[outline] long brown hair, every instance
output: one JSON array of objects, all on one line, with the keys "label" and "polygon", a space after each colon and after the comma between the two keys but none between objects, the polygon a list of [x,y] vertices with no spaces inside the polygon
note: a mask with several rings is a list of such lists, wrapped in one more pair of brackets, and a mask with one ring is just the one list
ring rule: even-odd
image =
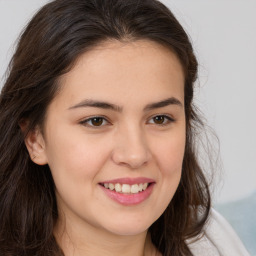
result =
[{"label": "long brown hair", "polygon": [[[63,74],[69,71],[79,56],[101,42],[111,39],[122,41],[131,41],[143,39],[154,41],[167,47],[177,55],[183,67],[185,76],[185,84],[186,144],[181,181],[177,190],[168,207],[162,215],[150,228],[152,242],[164,256],[192,255],[186,244],[187,239],[195,237],[200,233],[209,213],[210,203],[210,197],[208,185],[196,158],[194,134],[203,125],[195,110],[192,101],[195,81],[197,77],[197,62],[189,38],[170,10],[156,0],[56,0],[47,4],[35,15],[21,35],[16,51],[9,65],[9,74],[0,96],[0,247],[1,255],[8,256],[48,256],[52,255],[59,256],[63,254],[54,237],[53,231],[58,215],[55,194],[55,187],[49,167],[36,165],[31,160],[24,144],[24,136],[38,125],[42,127],[48,106],[58,91],[58,78]],[[29,120],[29,126],[24,135],[18,124],[25,119]]]}]

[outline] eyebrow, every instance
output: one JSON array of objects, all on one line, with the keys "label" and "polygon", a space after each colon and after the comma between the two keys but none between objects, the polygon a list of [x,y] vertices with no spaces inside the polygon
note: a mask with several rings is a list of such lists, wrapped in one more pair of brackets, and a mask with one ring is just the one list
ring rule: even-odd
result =
[{"label": "eyebrow", "polygon": [[159,102],[151,103],[145,106],[144,111],[148,111],[159,108],[165,107],[171,105],[176,105],[182,107],[183,107],[183,103],[182,105],[181,101],[174,97],[170,97],[172,98],[168,98]]},{"label": "eyebrow", "polygon": [[[122,107],[111,103],[100,101],[88,99],[85,99],[79,103],[69,108],[70,109],[82,108],[87,107],[92,107],[96,108],[107,109],[112,110],[118,112],[122,112]],[[146,105],[143,110],[146,112],[155,109],[165,107],[171,105],[176,105],[182,107],[183,107],[183,104],[177,98],[173,97],[172,97],[164,100]]]},{"label": "eyebrow", "polygon": [[123,108],[117,105],[101,101],[98,101],[89,99],[85,99],[79,103],[69,108],[70,109],[74,109],[82,107],[90,107],[106,109],[115,110],[113,111],[121,112]]}]

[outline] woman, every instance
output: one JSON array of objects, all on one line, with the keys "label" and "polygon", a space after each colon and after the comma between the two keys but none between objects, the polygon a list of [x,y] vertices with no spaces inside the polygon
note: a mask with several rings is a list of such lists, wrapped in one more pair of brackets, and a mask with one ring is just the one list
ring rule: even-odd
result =
[{"label": "woman", "polygon": [[[210,196],[207,182],[197,160],[194,136],[203,125],[193,106],[193,85],[197,75],[197,62],[187,35],[172,13],[156,0],[55,0],[44,6],[29,23],[22,35],[10,65],[10,73],[2,90],[0,100],[0,167],[0,218],[1,222],[0,237],[1,255],[11,256],[16,255],[166,255],[218,255],[218,242],[207,237],[211,226],[218,227],[215,222],[221,219],[215,212],[210,213]],[[229,255],[247,255],[242,245]],[[208,215],[212,216],[207,226]]]}]

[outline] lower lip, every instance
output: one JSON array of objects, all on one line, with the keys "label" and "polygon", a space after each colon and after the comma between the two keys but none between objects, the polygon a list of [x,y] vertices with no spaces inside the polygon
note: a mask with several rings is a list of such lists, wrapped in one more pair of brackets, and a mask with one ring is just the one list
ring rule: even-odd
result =
[{"label": "lower lip", "polygon": [[106,194],[109,197],[120,204],[127,206],[140,204],[148,198],[152,192],[154,185],[154,183],[151,183],[147,188],[146,190],[135,194],[127,194],[119,193],[113,190],[107,189],[103,186],[100,185],[100,186]]}]

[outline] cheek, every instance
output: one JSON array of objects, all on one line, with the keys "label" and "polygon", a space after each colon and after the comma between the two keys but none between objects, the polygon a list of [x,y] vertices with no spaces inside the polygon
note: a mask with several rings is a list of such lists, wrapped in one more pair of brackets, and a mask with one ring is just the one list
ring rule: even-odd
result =
[{"label": "cheek", "polygon": [[185,133],[181,133],[176,136],[172,136],[168,137],[164,140],[160,141],[162,142],[157,144],[155,142],[154,146],[155,150],[154,151],[155,158],[156,160],[162,175],[166,177],[176,175],[174,174],[180,175],[181,172],[184,155],[185,147]]},{"label": "cheek", "polygon": [[159,174],[159,195],[158,199],[159,204],[159,208],[163,212],[166,208],[172,199],[180,182],[181,177],[185,146],[185,133],[178,133],[177,136],[170,136],[165,139],[162,143],[155,144],[155,158],[160,171]]},{"label": "cheek", "polygon": [[55,183],[65,184],[67,186],[76,186],[85,182],[93,182],[94,178],[101,169],[105,162],[108,157],[110,150],[105,146],[108,145],[104,141],[100,142],[94,139],[89,138],[84,136],[84,138],[80,132],[79,136],[70,134],[66,131],[65,133],[59,132],[54,134],[55,136],[49,139],[50,143],[47,147],[47,153],[48,163],[54,177]]},{"label": "cheek", "polygon": [[96,198],[97,194],[97,190],[94,189],[99,181],[97,176],[104,167],[109,155],[109,150],[106,146],[106,142],[103,144],[91,139],[85,138],[80,134],[79,138],[75,136],[64,136],[60,133],[55,133],[55,137],[50,140],[51,144],[47,146],[47,151],[49,162],[49,166],[51,170],[55,185],[59,208],[66,209],[68,208],[75,212],[82,206],[85,207],[87,201],[91,198]]},{"label": "cheek", "polygon": [[180,181],[182,171],[182,167],[184,154],[184,147],[179,144],[179,147],[174,144],[169,145],[167,144],[166,150],[163,152],[159,158],[159,162],[161,174],[162,184],[164,189],[167,196],[167,200],[171,200],[171,199],[175,192],[177,188]]}]

